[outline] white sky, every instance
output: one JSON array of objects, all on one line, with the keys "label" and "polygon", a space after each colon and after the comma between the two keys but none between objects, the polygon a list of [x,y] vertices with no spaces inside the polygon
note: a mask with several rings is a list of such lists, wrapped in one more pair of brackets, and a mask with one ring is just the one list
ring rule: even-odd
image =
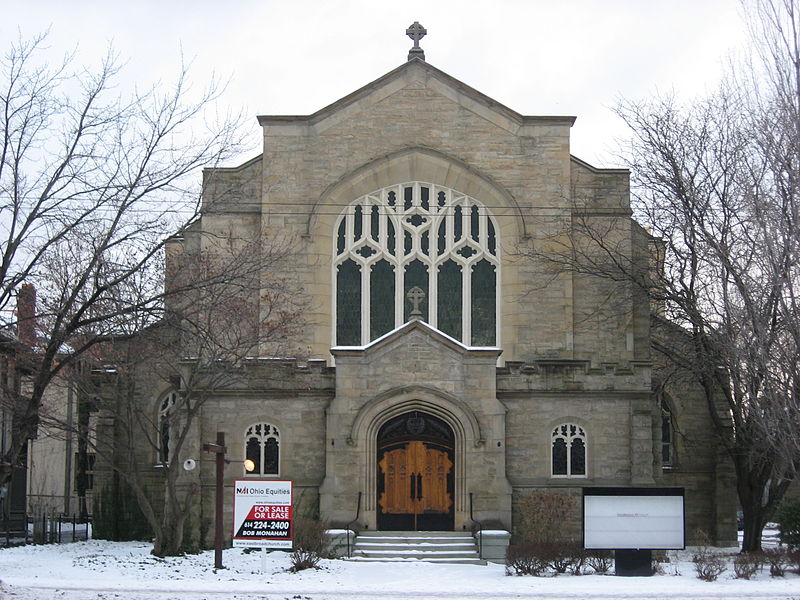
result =
[{"label": "white sky", "polygon": [[429,63],[520,113],[530,115],[577,115],[572,134],[572,153],[598,166],[615,166],[615,140],[626,134],[624,126],[609,110],[619,98],[640,99],[661,90],[689,99],[714,87],[731,52],[747,43],[738,0],[394,0],[259,0],[139,0],[123,2],[104,0],[0,0],[0,39],[4,51],[19,29],[25,38],[50,27],[49,43],[56,56],[77,45],[82,64],[96,64],[111,42],[125,62],[124,81],[146,86],[156,80],[171,81],[179,69],[181,54],[192,64],[192,81],[201,87],[213,73],[229,81],[224,103],[252,115],[254,149],[243,160],[259,153],[256,114],[311,114],[404,63],[412,43],[404,31],[416,19],[429,31],[421,43]]}]

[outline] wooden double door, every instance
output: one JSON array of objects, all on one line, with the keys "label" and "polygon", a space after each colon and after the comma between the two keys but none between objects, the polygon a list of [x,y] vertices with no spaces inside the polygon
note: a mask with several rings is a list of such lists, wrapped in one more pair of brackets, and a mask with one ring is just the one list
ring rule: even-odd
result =
[{"label": "wooden double door", "polygon": [[[391,431],[382,440],[379,433],[378,462],[378,528],[385,530],[453,530],[453,491],[454,487],[452,433],[448,425],[442,429],[440,420],[430,416],[415,414],[405,419],[410,422],[411,432]],[[407,439],[421,427],[426,434]]]}]

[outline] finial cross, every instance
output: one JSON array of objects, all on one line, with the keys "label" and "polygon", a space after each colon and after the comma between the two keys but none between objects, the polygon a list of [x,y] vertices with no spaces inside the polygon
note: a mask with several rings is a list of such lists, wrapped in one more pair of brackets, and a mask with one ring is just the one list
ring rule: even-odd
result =
[{"label": "finial cross", "polygon": [[414,42],[414,46],[409,50],[408,57],[409,61],[416,57],[425,60],[424,52],[419,45],[419,41],[427,34],[427,30],[416,20],[412,25],[407,28],[406,33]]},{"label": "finial cross", "polygon": [[408,300],[412,303],[412,310],[409,316],[413,319],[418,319],[422,318],[422,314],[420,310],[419,306],[425,298],[426,296],[425,292],[419,287],[415,286],[409,290],[406,296]]},{"label": "finial cross", "polygon": [[416,21],[412,25],[407,28],[406,32],[407,36],[411,38],[414,42],[414,48],[419,48],[419,41],[427,34],[427,30]]}]

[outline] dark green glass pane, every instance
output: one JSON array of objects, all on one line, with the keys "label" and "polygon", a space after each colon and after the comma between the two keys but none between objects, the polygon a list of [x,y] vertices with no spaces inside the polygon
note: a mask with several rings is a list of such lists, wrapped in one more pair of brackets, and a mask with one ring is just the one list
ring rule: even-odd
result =
[{"label": "dark green glass pane", "polygon": [[457,206],[454,211],[454,241],[458,241],[461,239],[462,235],[463,222],[462,221],[462,206]]},{"label": "dark green glass pane", "polygon": [[552,445],[552,475],[567,475],[567,447],[565,438],[554,438]]},{"label": "dark green glass pane", "polygon": [[354,229],[354,241],[358,241],[362,235],[362,228],[363,222],[362,218],[363,210],[361,206],[355,206]]},{"label": "dark green glass pane", "polygon": [[437,239],[438,239],[438,253],[440,256],[444,254],[446,245],[446,221],[443,220],[439,227]]},{"label": "dark green glass pane", "polygon": [[413,191],[413,187],[405,187],[404,190],[404,210],[409,210],[412,205]]},{"label": "dark green glass pane", "polygon": [[389,253],[393,256],[395,255],[395,229],[392,221],[387,219],[387,245]]},{"label": "dark green glass pane", "polygon": [[481,260],[473,267],[471,285],[471,297],[472,305],[471,309],[472,345],[479,346],[495,346],[496,320],[496,279],[495,266],[485,260]]},{"label": "dark green glass pane", "polygon": [[407,295],[410,289],[414,287],[419,287],[425,293],[425,297],[419,305],[423,320],[428,321],[428,300],[429,296],[428,273],[428,267],[419,260],[415,259],[405,267],[403,300],[404,304],[404,322],[408,322],[410,313],[412,309],[412,303],[408,300]]},{"label": "dark green glass pane", "polygon": [[253,473],[258,474],[263,474],[261,470],[261,444],[259,438],[255,437],[251,437],[247,440],[246,447],[246,459],[253,461],[254,465]]},{"label": "dark green glass pane", "polygon": [[370,223],[371,227],[371,236],[373,240],[377,241],[379,236],[379,208],[376,204],[371,207]]},{"label": "dark green glass pane", "polygon": [[425,210],[429,210],[429,197],[430,189],[427,187],[420,187],[420,193],[421,205]]},{"label": "dark green glass pane", "polygon": [[263,473],[266,475],[275,475],[279,474],[279,444],[277,440],[273,438],[268,438],[264,443],[265,456]]},{"label": "dark green glass pane", "polygon": [[479,242],[479,210],[477,206],[472,206],[471,209],[470,221],[471,231],[471,236],[474,241]]},{"label": "dark green glass pane", "polygon": [[390,331],[394,328],[395,298],[395,275],[393,266],[387,261],[382,259],[372,266],[370,284],[370,336],[373,340]]},{"label": "dark green glass pane", "polygon": [[343,217],[340,222],[338,229],[337,236],[337,254],[343,253],[345,249],[345,235],[346,219]]},{"label": "dark green glass pane", "polygon": [[488,247],[489,251],[492,255],[496,255],[496,235],[494,226],[491,219],[488,219]]},{"label": "dark green glass pane", "polygon": [[440,268],[438,274],[438,328],[455,339],[462,340],[462,294],[463,280],[461,267],[452,260],[447,260]]},{"label": "dark green glass pane", "polygon": [[360,333],[361,313],[361,275],[360,268],[353,260],[349,259],[338,266],[337,279],[337,345],[361,345]]},{"label": "dark green glass pane", "polygon": [[570,457],[570,475],[585,475],[585,444],[583,438],[572,438],[571,444]]}]

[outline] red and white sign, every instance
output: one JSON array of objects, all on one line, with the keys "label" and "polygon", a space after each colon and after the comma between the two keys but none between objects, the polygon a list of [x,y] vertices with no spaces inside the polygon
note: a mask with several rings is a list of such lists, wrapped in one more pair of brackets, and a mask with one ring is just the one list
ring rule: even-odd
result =
[{"label": "red and white sign", "polygon": [[292,549],[292,482],[285,480],[265,480],[245,479],[235,481],[234,494],[233,546],[257,548]]}]

